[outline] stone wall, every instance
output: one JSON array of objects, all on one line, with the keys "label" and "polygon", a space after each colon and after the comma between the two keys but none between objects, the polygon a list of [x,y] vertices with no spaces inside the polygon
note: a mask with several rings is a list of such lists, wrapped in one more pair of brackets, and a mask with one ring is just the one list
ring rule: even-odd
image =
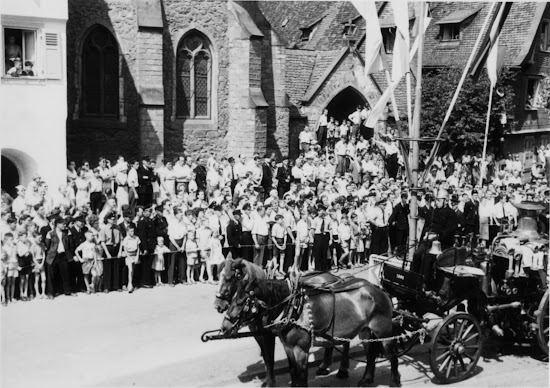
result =
[{"label": "stone wall", "polygon": [[[201,152],[208,153],[213,152],[226,153],[227,144],[226,137],[229,125],[228,97],[229,89],[228,81],[229,51],[229,41],[227,33],[227,6],[225,1],[197,1],[163,0],[164,23],[165,25],[163,59],[165,107],[165,153],[167,157],[174,157],[186,150],[194,153]],[[209,39],[213,56],[212,81],[211,117],[207,119],[186,120],[175,118],[176,77],[175,70],[176,59],[175,55],[178,44],[183,36],[188,32],[196,29]]]},{"label": "stone wall", "polygon": [[[139,156],[139,103],[136,85],[137,73],[136,61],[137,53],[137,34],[136,11],[134,2],[123,0],[95,1],[80,0],[69,0],[69,18],[67,24],[67,98],[68,108],[67,131],[67,158],[78,163],[85,159],[90,160],[93,166],[100,155],[113,159],[119,154],[132,158]],[[100,120],[83,117],[81,113],[81,81],[80,76],[81,60],[81,46],[89,29],[98,24],[104,26],[113,34],[119,44],[119,118],[108,120]]]}]

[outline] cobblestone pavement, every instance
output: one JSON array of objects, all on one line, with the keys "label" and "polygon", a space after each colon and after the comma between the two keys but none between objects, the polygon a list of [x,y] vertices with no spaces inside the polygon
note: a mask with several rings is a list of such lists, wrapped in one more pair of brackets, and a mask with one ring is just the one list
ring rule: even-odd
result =
[{"label": "cobblestone pavement", "polygon": [[[256,342],[251,338],[203,343],[199,339],[202,331],[218,328],[222,318],[213,308],[214,285],[199,284],[195,286],[164,287],[138,290],[132,294],[118,293],[89,295],[81,294],[77,297],[59,297],[54,300],[37,300],[30,302],[19,302],[1,308],[1,387],[63,387],[98,386],[105,387],[148,386],[259,386],[263,371],[263,365]],[[535,358],[536,352],[526,347],[494,343],[487,347],[486,358],[481,358],[476,376],[453,386],[499,387],[548,387],[548,364]],[[429,369],[428,349],[426,345],[417,347],[400,361],[403,386],[434,386],[433,376]],[[334,376],[337,366],[335,362],[331,376],[315,377],[315,366],[310,367],[310,386],[355,386],[362,376],[363,365],[352,361],[350,379],[340,381]],[[276,347],[278,385],[286,386],[289,379],[286,358],[279,342]],[[380,386],[387,386],[389,379],[389,367],[386,362],[378,365],[376,383]],[[315,348],[312,360],[321,358],[323,350]],[[352,347],[352,353],[361,356],[361,346]],[[495,353],[502,346],[500,354]]]}]

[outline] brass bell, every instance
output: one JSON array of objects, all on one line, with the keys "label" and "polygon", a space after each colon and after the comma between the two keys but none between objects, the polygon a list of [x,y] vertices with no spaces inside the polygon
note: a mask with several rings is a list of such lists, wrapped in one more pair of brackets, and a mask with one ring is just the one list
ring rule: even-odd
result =
[{"label": "brass bell", "polygon": [[440,241],[436,240],[435,239],[432,243],[432,245],[428,253],[429,254],[436,255],[436,256],[441,254],[442,253]]}]

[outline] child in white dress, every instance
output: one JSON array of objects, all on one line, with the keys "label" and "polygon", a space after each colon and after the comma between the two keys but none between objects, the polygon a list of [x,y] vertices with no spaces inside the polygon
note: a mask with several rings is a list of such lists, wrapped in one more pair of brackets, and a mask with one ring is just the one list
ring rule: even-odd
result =
[{"label": "child in white dress", "polygon": [[170,252],[170,250],[164,243],[164,239],[161,235],[157,239],[157,245],[154,252],[155,256],[152,264],[152,268],[155,272],[155,284],[158,286],[163,286],[164,284],[161,279],[161,272],[165,270],[165,265],[164,254]]},{"label": "child in white dress", "polygon": [[[218,231],[214,231],[210,239],[210,255],[206,262],[206,268],[208,276],[208,282],[211,284],[216,284],[219,282],[214,281],[213,272],[213,267],[216,265],[218,277],[219,275],[219,267],[224,260],[220,238]],[[203,278],[203,271],[204,267],[201,267],[201,278]]]}]

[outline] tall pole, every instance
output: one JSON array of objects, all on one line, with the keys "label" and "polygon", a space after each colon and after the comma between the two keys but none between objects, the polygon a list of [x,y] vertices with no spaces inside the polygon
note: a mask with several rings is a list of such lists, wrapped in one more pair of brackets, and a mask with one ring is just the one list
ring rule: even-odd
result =
[{"label": "tall pole", "polygon": [[422,68],[423,58],[424,36],[424,28],[425,2],[422,1],[417,4],[420,17],[419,22],[419,30],[417,62],[416,84],[414,108],[414,115],[413,124],[410,130],[410,136],[412,141],[411,180],[410,184],[412,188],[410,203],[409,242],[408,246],[409,260],[412,260],[415,250],[417,242],[417,233],[418,203],[417,191],[418,183],[419,157],[419,151],[420,125],[422,82]]},{"label": "tall pole", "polygon": [[[497,2],[493,2],[486,17],[475,42],[474,47],[470,55],[466,64],[460,80],[452,99],[441,126],[438,133],[437,139],[439,140],[443,132],[453,110],[461,90],[463,84],[470,69],[472,63],[477,52],[483,36],[488,27],[490,21],[493,15]],[[429,171],[437,153],[439,148],[439,141],[436,141],[432,148],[427,164],[426,164],[423,176],[425,177]]]},{"label": "tall pole", "polygon": [[486,153],[488,140],[488,136],[490,121],[490,115],[492,104],[494,86],[491,84],[490,88],[490,92],[488,105],[486,122],[485,131],[484,143],[482,156],[482,160],[480,170],[479,186],[482,187],[483,177],[485,172],[486,162]]}]

